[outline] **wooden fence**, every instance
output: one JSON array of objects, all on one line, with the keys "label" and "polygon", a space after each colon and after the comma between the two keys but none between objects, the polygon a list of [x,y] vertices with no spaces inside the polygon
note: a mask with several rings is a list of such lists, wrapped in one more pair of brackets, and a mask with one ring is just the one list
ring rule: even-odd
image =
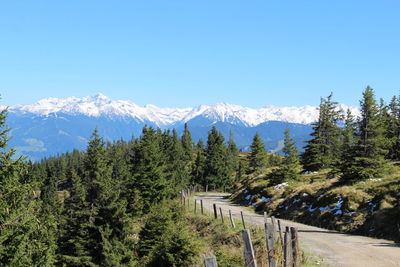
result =
[{"label": "wooden fence", "polygon": [[[287,225],[283,231],[280,220],[273,217],[268,218],[266,212],[264,212],[263,220],[267,253],[268,263],[270,267],[277,267],[281,266],[286,267],[299,267],[301,263],[299,246],[298,229],[294,227],[287,227]],[[181,195],[181,199],[183,207],[188,207],[188,211],[192,211],[196,214],[208,215],[216,220],[220,219],[222,223],[225,223],[225,216],[229,217],[229,224],[232,228],[236,228],[237,226],[234,219],[234,214],[230,209],[227,211],[220,207],[215,203],[208,207],[208,214],[206,214],[205,204],[204,204],[202,199],[193,199],[193,209],[191,210],[191,197],[196,192],[196,188],[194,187],[187,190],[182,190]],[[245,267],[258,267],[249,229],[254,227],[254,219],[260,219],[260,216],[245,215],[241,210],[240,215],[242,229],[242,233],[244,245]],[[216,257],[206,258],[204,262],[206,267],[218,267],[217,261]]]}]

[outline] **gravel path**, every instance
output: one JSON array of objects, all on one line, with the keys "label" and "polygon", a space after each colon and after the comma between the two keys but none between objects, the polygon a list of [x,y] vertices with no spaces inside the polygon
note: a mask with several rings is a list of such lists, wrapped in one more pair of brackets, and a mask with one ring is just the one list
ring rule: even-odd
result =
[{"label": "gravel path", "polygon": [[[400,266],[400,247],[391,241],[360,236],[346,234],[284,220],[281,220],[282,226],[298,227],[301,246],[310,252],[323,258],[324,265],[333,266],[358,266],[362,267],[395,266]],[[210,193],[195,196],[194,199],[202,199],[206,210],[210,209],[213,203],[222,208],[224,214],[228,214],[229,208],[232,212],[234,217],[240,219],[240,211],[243,211],[246,221],[259,225],[263,225],[263,216],[256,214],[242,206],[231,203],[227,198],[230,194],[222,194]]]}]

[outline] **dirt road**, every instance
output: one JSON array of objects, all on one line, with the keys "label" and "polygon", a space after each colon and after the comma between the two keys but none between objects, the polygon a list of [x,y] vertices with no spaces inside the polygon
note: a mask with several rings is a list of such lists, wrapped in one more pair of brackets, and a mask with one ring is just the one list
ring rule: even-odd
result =
[{"label": "dirt road", "polygon": [[[323,258],[323,264],[330,266],[358,266],[356,267],[400,266],[400,247],[391,241],[360,236],[345,234],[320,228],[284,220],[280,220],[284,227],[289,226],[298,228],[302,247],[310,252]],[[202,199],[207,211],[215,202],[227,215],[229,208],[235,217],[239,219],[240,211],[243,211],[247,222],[251,222],[258,225],[263,225],[263,216],[256,214],[241,206],[233,204],[226,198],[227,194],[210,194],[197,195],[194,199]]]}]

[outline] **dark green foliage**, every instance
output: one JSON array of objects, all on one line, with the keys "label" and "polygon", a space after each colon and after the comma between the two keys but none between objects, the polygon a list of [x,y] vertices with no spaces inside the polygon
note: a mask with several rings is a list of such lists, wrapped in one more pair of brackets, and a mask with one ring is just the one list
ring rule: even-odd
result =
[{"label": "dark green foliage", "polygon": [[394,96],[389,104],[387,112],[389,116],[387,121],[387,125],[385,125],[385,135],[387,139],[388,145],[388,151],[387,158],[399,161],[400,159],[400,98],[395,96]]},{"label": "dark green foliage", "polygon": [[45,227],[50,225],[43,225],[36,214],[40,209],[40,204],[36,201],[37,195],[32,184],[26,183],[22,183],[20,178],[24,176],[26,167],[21,159],[13,160],[14,153],[14,149],[8,149],[8,136],[9,130],[5,125],[7,110],[0,111],[0,212],[0,261],[3,266],[51,266],[54,262],[54,244],[50,238],[47,239],[47,232]]},{"label": "dark green foliage", "polygon": [[232,132],[230,132],[230,137],[228,143],[226,154],[225,164],[226,164],[228,176],[230,179],[227,184],[228,187],[232,187],[230,186],[233,185],[233,178],[237,172],[239,168],[239,150],[234,140]]},{"label": "dark green foliage", "polygon": [[165,157],[162,152],[161,139],[161,135],[156,132],[153,128],[145,128],[143,130],[142,136],[138,143],[134,148],[134,152],[131,161],[132,170],[131,170],[134,177],[134,187],[140,194],[143,205],[143,211],[148,211],[151,205],[160,201],[170,195],[168,191],[170,187],[166,178],[166,172]]},{"label": "dark green foliage", "polygon": [[226,148],[224,144],[224,138],[221,133],[217,131],[214,126],[209,133],[208,136],[206,151],[205,174],[205,182],[204,186],[207,184],[216,188],[223,188],[229,185],[229,171],[226,165]]},{"label": "dark green foliage", "polygon": [[230,137],[228,142],[227,151],[227,165],[230,171],[230,172],[234,172],[238,169],[239,159],[239,150],[235,142],[234,141],[233,134],[234,133],[230,132]]},{"label": "dark green foliage", "polygon": [[139,244],[139,253],[142,258],[142,265],[158,267],[177,266],[185,266],[193,262],[200,251],[200,246],[196,239],[192,237],[185,221],[184,220],[181,206],[176,202],[163,202],[158,205],[155,205],[150,213],[142,230],[139,235],[140,239]]},{"label": "dark green foliage", "polygon": [[385,164],[385,156],[387,153],[384,132],[384,121],[381,116],[380,110],[376,102],[373,90],[371,87],[367,87],[363,93],[363,98],[360,102],[361,110],[361,117],[358,123],[357,142],[354,146],[352,153],[348,160],[346,166],[342,168],[342,180],[347,181],[363,180],[380,175]]},{"label": "dark green foliage", "polygon": [[266,155],[265,146],[258,132],[257,132],[254,137],[251,146],[251,153],[249,165],[250,168],[253,172],[262,170],[266,165]]},{"label": "dark green foliage", "polygon": [[319,108],[319,116],[318,121],[313,124],[313,131],[311,135],[313,138],[307,142],[307,144],[301,158],[304,171],[317,171],[321,169],[334,166],[336,162],[339,151],[340,138],[341,130],[337,123],[342,119],[341,113],[338,109],[338,103],[333,101],[332,100],[332,93],[326,99],[322,98]]},{"label": "dark green foliage", "polygon": [[[0,213],[0,262],[6,266],[133,266],[139,262],[151,266],[181,266],[192,262],[200,252],[198,242],[192,238],[179,210],[174,206],[166,204],[170,199],[175,198],[180,190],[196,184],[209,185],[218,189],[231,187],[239,165],[238,149],[232,138],[225,145],[223,136],[215,128],[211,131],[206,150],[201,140],[194,149],[191,135],[186,124],[182,137],[175,132],[157,130],[144,126],[142,136],[129,142],[120,141],[105,144],[96,128],[90,140],[86,152],[75,151],[35,163],[13,160],[14,150],[7,150],[8,130],[4,125],[6,112],[0,113],[0,145],[2,149],[0,153],[0,210],[5,211]],[[136,239],[143,219],[153,209],[140,235],[141,240]],[[160,217],[155,206],[165,211]]]},{"label": "dark green foliage", "polygon": [[204,185],[206,184],[205,177],[205,172],[206,158],[203,140],[201,138],[196,146],[196,155],[195,160],[192,171],[192,184],[199,184]]},{"label": "dark green foliage", "polygon": [[[176,130],[173,130],[171,136],[169,131],[164,132],[162,137],[163,141],[163,146],[162,151],[164,151],[166,160],[166,167],[167,179],[170,183],[175,185],[175,186],[170,193],[174,195],[178,193],[182,189],[187,187],[189,183],[190,170],[191,166],[191,162],[185,149],[182,142],[180,141]],[[190,132],[186,134],[190,136]]]},{"label": "dark green foliage", "polygon": [[128,266],[133,265],[133,243],[128,237],[130,233],[129,220],[126,214],[126,202],[120,199],[120,180],[112,178],[112,170],[111,166],[106,159],[106,150],[104,144],[96,129],[89,143],[84,163],[84,178],[83,182],[72,170],[71,173],[72,187],[70,199],[66,201],[66,207],[68,207],[67,220],[64,231],[63,242],[61,262],[73,266],[95,266],[100,265],[107,266],[126,265]]},{"label": "dark green foliage", "polygon": [[355,151],[356,137],[357,125],[355,119],[350,110],[347,110],[345,121],[345,126],[343,130],[341,148],[340,159],[338,163],[337,167],[342,173],[346,173],[350,170],[353,163],[353,158]]},{"label": "dark green foliage", "polygon": [[193,157],[193,143],[190,131],[189,131],[187,123],[185,123],[184,128],[184,132],[183,132],[181,140],[184,153],[185,157],[185,161],[189,163],[192,161]]},{"label": "dark green foliage", "polygon": [[294,142],[290,135],[290,130],[285,128],[284,137],[285,135],[284,142],[284,149],[283,147],[284,158],[281,166],[269,175],[268,179],[269,178],[272,184],[277,184],[291,180],[294,180],[298,178],[299,168],[300,170],[300,165],[298,156],[298,152]]}]

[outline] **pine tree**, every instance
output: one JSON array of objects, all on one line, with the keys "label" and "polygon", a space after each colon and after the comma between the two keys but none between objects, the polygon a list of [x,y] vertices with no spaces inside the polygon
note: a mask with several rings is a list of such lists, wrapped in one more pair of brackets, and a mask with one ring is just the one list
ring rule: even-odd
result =
[{"label": "pine tree", "polygon": [[[67,240],[70,246],[65,248],[63,260],[69,265],[77,266],[82,265],[103,265],[107,266],[126,265],[128,266],[133,265],[133,244],[128,238],[130,231],[129,221],[126,215],[126,201],[120,198],[120,188],[119,181],[112,178],[112,171],[110,162],[107,161],[105,145],[102,139],[99,135],[96,128],[89,142],[84,164],[85,175],[82,185],[78,177],[73,178],[74,183],[73,202],[70,204],[80,206],[81,210],[74,210],[72,214],[80,224],[66,230],[69,234],[74,233],[73,244],[71,244],[71,239]],[[82,189],[86,186],[87,190]]]},{"label": "pine tree", "polygon": [[227,154],[228,158],[227,160],[227,164],[231,172],[235,172],[236,171],[238,167],[239,157],[239,150],[235,142],[234,143],[234,139],[232,131],[230,131],[228,144],[227,149]]},{"label": "pine tree", "polygon": [[249,165],[252,171],[255,172],[261,170],[262,170],[262,168],[266,167],[266,156],[265,147],[263,142],[258,132],[257,132],[254,137],[251,146],[251,152]]},{"label": "pine tree", "polygon": [[373,89],[368,86],[363,93],[363,98],[360,102],[361,110],[361,117],[358,123],[357,143],[354,148],[353,154],[348,160],[348,166],[343,169],[342,180],[349,181],[360,180],[378,176],[382,172],[382,168],[386,165],[385,156],[387,154],[387,150],[385,150],[384,129],[381,121],[380,120],[380,111],[375,99]]},{"label": "pine tree", "polygon": [[[230,134],[227,148],[226,153],[226,163],[227,171],[230,177],[234,178],[237,171],[239,167],[239,150],[235,142],[234,141],[233,134],[230,130]],[[234,184],[232,179],[230,179],[228,187],[229,187]]]},{"label": "pine tree", "polygon": [[400,161],[400,98],[394,96],[391,100],[388,109],[389,116],[388,123],[386,129],[386,136],[389,142],[388,149],[388,158],[390,159]]},{"label": "pine tree", "polygon": [[196,155],[194,164],[192,172],[192,184],[195,184],[206,185],[205,176],[205,170],[206,158],[203,140],[201,139],[200,139],[196,146]]},{"label": "pine tree", "polygon": [[291,137],[289,128],[286,128],[284,132],[284,147],[282,151],[283,151],[285,157],[284,160],[284,164],[287,165],[294,166],[298,167],[299,164],[298,151],[296,146],[295,143]]},{"label": "pine tree", "polygon": [[339,121],[343,119],[341,113],[338,109],[338,103],[333,101],[332,100],[332,93],[326,99],[322,98],[319,108],[319,116],[318,121],[313,124],[313,132],[311,133],[312,139],[307,142],[304,152],[301,157],[304,171],[317,171],[321,169],[331,167],[335,165],[337,157],[339,153],[340,136],[341,130],[339,126],[337,125]]},{"label": "pine tree", "polygon": [[222,188],[229,185],[229,176],[227,167],[225,163],[226,148],[224,144],[224,138],[221,133],[217,131],[215,127],[214,127],[209,131],[206,150],[205,176],[206,178],[205,183],[216,188]]},{"label": "pine tree", "polygon": [[357,125],[354,117],[348,108],[346,115],[345,122],[345,126],[342,133],[342,142],[341,147],[340,160],[338,163],[337,169],[341,172],[346,176],[352,177],[353,176],[351,168],[355,151],[356,137]]},{"label": "pine tree", "polygon": [[188,228],[186,222],[183,217],[181,207],[177,206],[176,202],[161,202],[152,209],[144,226],[139,234],[139,242],[138,247],[139,255],[142,258],[140,266],[160,267],[177,266],[191,266],[196,256],[200,251],[199,243],[192,237],[192,234]]},{"label": "pine tree", "polygon": [[144,127],[141,138],[138,143],[134,148],[134,152],[132,153],[131,164],[131,171],[134,176],[134,188],[140,195],[143,205],[143,210],[148,212],[150,206],[170,196],[169,184],[166,178],[166,163],[165,155],[162,150],[161,143],[161,136],[152,128]]},{"label": "pine tree", "polygon": [[166,163],[167,167],[166,170],[167,178],[170,183],[174,185],[170,190],[172,195],[176,195],[180,190],[187,187],[189,183],[190,169],[190,163],[187,152],[183,146],[183,144],[179,138],[176,130],[174,129],[171,136],[167,130],[163,135],[163,145],[162,149],[166,157]]},{"label": "pine tree", "polygon": [[31,184],[25,183],[20,183],[26,168],[21,158],[14,161],[15,150],[8,148],[8,136],[9,130],[5,123],[7,114],[7,110],[0,111],[0,207],[0,261],[3,266],[51,266],[54,262],[54,254],[53,247],[47,247],[46,241],[41,235],[45,232],[41,223],[35,215],[40,208],[35,197],[37,197],[37,192]]},{"label": "pine tree", "polygon": [[300,167],[297,148],[290,134],[290,131],[287,127],[284,132],[284,149],[283,147],[284,159],[282,165],[275,171],[269,176],[270,179],[273,184],[278,184],[290,180],[294,180],[298,178],[298,174],[300,169]]},{"label": "pine tree", "polygon": [[185,156],[185,159],[187,163],[190,163],[192,161],[193,157],[193,143],[190,131],[189,131],[187,123],[184,124],[184,129],[181,140]]}]

